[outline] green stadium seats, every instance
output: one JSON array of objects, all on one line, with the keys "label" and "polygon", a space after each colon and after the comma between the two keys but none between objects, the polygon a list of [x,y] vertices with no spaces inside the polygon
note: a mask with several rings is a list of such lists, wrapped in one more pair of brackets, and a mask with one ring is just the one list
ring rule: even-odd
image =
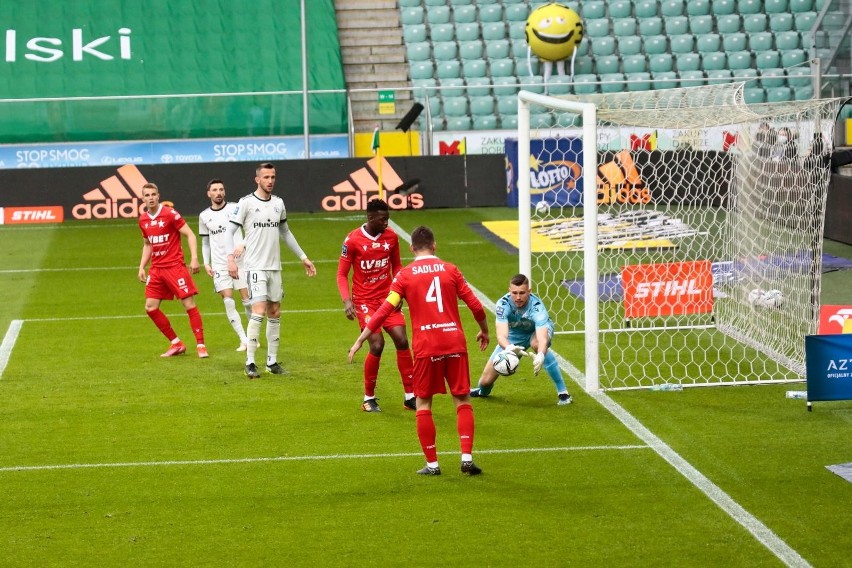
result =
[{"label": "green stadium seats", "polygon": [[787,70],[788,84],[792,87],[797,88],[812,85],[812,72],[810,68],[806,66],[799,66]]},{"label": "green stadium seats", "polygon": [[623,56],[640,54],[642,51],[642,41],[640,37],[633,35],[635,36],[623,37],[619,37],[617,40],[617,50],[619,55]]},{"label": "green stadium seats", "polygon": [[455,28],[452,24],[446,23],[444,24],[434,24],[429,26],[429,40],[433,42],[446,42],[455,40]]},{"label": "green stadium seats", "polygon": [[796,49],[781,51],[781,67],[788,68],[800,65],[807,60],[807,55],[804,50]]},{"label": "green stadium seats", "polygon": [[652,79],[651,84],[654,89],[672,89],[678,87],[677,73],[673,71],[667,71],[663,72],[652,72],[651,75]]},{"label": "green stadium seats", "polygon": [[601,84],[600,89],[602,93],[613,93],[624,92],[626,89],[625,78],[622,73],[609,73],[604,75],[600,75]]},{"label": "green stadium seats", "polygon": [[433,42],[432,49],[432,55],[436,62],[440,62],[450,60],[454,60],[458,58],[458,45],[453,41]]},{"label": "green stadium seats", "polygon": [[628,55],[623,57],[622,58],[622,69],[625,74],[640,73],[648,72],[648,62],[645,55]]},{"label": "green stadium seats", "polygon": [[455,36],[458,41],[471,41],[481,39],[481,31],[478,23],[464,23],[455,25]]},{"label": "green stadium seats", "polygon": [[736,0],[713,0],[712,5],[712,11],[715,16],[731,15],[736,12]]},{"label": "green stadium seats", "polygon": [[432,59],[430,42],[421,42],[409,43],[406,47],[406,55],[409,62],[422,61],[428,61]]},{"label": "green stadium seats", "polygon": [[680,73],[687,71],[696,71],[700,69],[701,63],[701,56],[696,53],[680,53],[675,56],[675,62],[676,70]]},{"label": "green stadium seats", "polygon": [[752,33],[763,32],[767,30],[767,16],[764,14],[750,14],[743,17],[743,30],[748,33]]},{"label": "green stadium seats", "polygon": [[487,94],[487,96],[469,97],[470,111],[473,116],[480,116],[493,115],[495,112],[495,100],[493,96]]},{"label": "green stadium seats", "polygon": [[780,67],[780,52],[774,50],[757,53],[755,55],[755,63],[757,69],[767,69]]},{"label": "green stadium seats", "polygon": [[[510,55],[506,55],[516,58],[526,58],[529,52],[529,46],[526,41],[520,40],[510,41]],[[496,40],[493,42],[488,42],[487,49],[491,46],[492,43],[495,43],[500,40]],[[583,44],[588,46],[588,43]],[[532,56],[535,57],[534,53]]]},{"label": "green stadium seats", "polygon": [[462,69],[462,76],[466,79],[487,77],[487,64],[485,60],[480,58],[481,59],[466,59],[461,61]]},{"label": "green stadium seats", "polygon": [[448,117],[453,116],[465,116],[469,115],[468,100],[465,96],[442,96],[443,102],[442,100],[443,114]]},{"label": "green stadium seats", "polygon": [[513,21],[508,23],[508,35],[511,39],[516,40],[525,40],[525,29],[526,23],[523,21]]},{"label": "green stadium seats", "polygon": [[797,87],[794,90],[794,99],[798,101],[807,100],[811,100],[814,96],[813,86],[807,85],[809,86]]},{"label": "green stadium seats", "polygon": [[774,37],[774,42],[777,49],[782,51],[802,49],[801,35],[795,31],[777,32]]},{"label": "green stadium seats", "polygon": [[613,19],[633,17],[633,4],[632,0],[610,0],[608,3],[608,7],[609,17]]},{"label": "green stadium seats", "polygon": [[496,97],[497,111],[500,115],[517,115],[518,107],[518,99],[516,94],[512,95],[500,96]]},{"label": "green stadium seats", "polygon": [[444,0],[450,5],[454,8],[460,6],[465,6],[474,4],[474,0]]},{"label": "green stadium seats", "polygon": [[484,76],[482,77],[475,77],[465,78],[468,87],[467,94],[471,97],[487,96],[492,94],[491,79]]},{"label": "green stadium seats", "polygon": [[762,0],[738,0],[737,5],[737,10],[741,15],[750,14],[755,14],[762,13]]},{"label": "green stadium seats", "polygon": [[791,12],[796,13],[809,12],[813,10],[814,6],[814,0],[790,0],[789,8]]},{"label": "green stadium seats", "polygon": [[458,55],[461,60],[477,60],[482,59],[484,48],[483,42],[480,40],[459,42],[458,47]]},{"label": "green stadium seats", "polygon": [[620,66],[620,61],[618,56],[612,55],[604,56],[595,57],[594,62],[594,72],[599,75],[619,72]]},{"label": "green stadium seats", "polygon": [[625,79],[627,82],[627,91],[647,91],[651,89],[651,77],[650,73],[644,72],[637,72],[635,73],[625,73]]},{"label": "green stadium seats", "polygon": [[589,55],[590,51],[590,42],[587,38],[579,44],[576,48],[576,52],[578,57],[586,55]]},{"label": "green stadium seats", "polygon": [[474,130],[496,130],[498,127],[498,119],[494,114],[489,116],[472,116],[472,126]]},{"label": "green stadium seats", "polygon": [[557,75],[551,77],[547,86],[547,91],[549,95],[560,95],[569,94],[572,89],[572,82],[569,76]]},{"label": "green stadium seats", "polygon": [[506,39],[507,35],[505,23],[501,22],[482,23],[482,38],[489,41],[492,40]]},{"label": "green stadium seats", "polygon": [[688,16],[700,16],[709,15],[711,10],[711,4],[710,0],[688,0],[686,3],[686,12]]},{"label": "green stadium seats", "polygon": [[662,0],[660,4],[660,14],[665,17],[678,16],[684,15],[685,11],[684,6],[686,1],[682,0]]},{"label": "green stadium seats", "polygon": [[598,78],[597,75],[591,74],[585,74],[581,75],[576,75],[574,79],[574,93],[578,95],[593,94],[599,92]]},{"label": "green stadium seats", "polygon": [[542,61],[536,57],[529,58],[523,57],[521,58],[513,58],[515,73],[519,77],[519,82],[523,83],[525,81],[531,76],[539,75],[541,72]]},{"label": "green stadium seats", "polygon": [[530,127],[536,129],[542,129],[551,128],[553,125],[555,120],[553,114],[549,113],[538,113],[532,114],[531,112],[530,119]]},{"label": "green stadium seats", "polygon": [[530,7],[526,4],[511,4],[505,6],[505,14],[506,20],[512,22],[521,21],[526,22],[530,12]]},{"label": "green stadium seats", "polygon": [[470,116],[454,116],[446,118],[446,131],[459,131],[470,130],[472,127],[472,120]]},{"label": "green stadium seats", "polygon": [[400,0],[399,3],[400,8],[417,7],[421,6],[421,0]]},{"label": "green stadium seats", "polygon": [[754,87],[748,87],[744,89],[744,99],[747,104],[755,104],[764,103],[766,100],[766,94],[764,88]]},{"label": "green stadium seats", "polygon": [[407,44],[419,42],[423,42],[427,40],[427,29],[425,24],[414,24],[416,25],[403,26],[403,38]]},{"label": "green stadium seats", "polygon": [[785,86],[781,87],[777,87],[766,89],[767,102],[771,103],[784,102],[788,102],[793,100],[793,91],[788,87]]},{"label": "green stadium seats", "polygon": [[436,6],[447,6],[449,1],[445,0],[424,0],[424,2],[427,7]]},{"label": "green stadium seats", "polygon": [[649,57],[649,68],[652,73],[667,72],[672,71],[674,59],[670,53],[660,53]]},{"label": "green stadium seats", "polygon": [[451,14],[450,8],[446,4],[441,6],[431,6],[426,8],[426,21],[431,25],[449,23]]},{"label": "green stadium seats", "polygon": [[764,11],[768,14],[788,12],[788,0],[764,0]]},{"label": "green stadium seats", "polygon": [[490,61],[490,75],[493,77],[504,77],[515,76],[515,69],[514,60],[508,58],[503,59],[495,59]]},{"label": "green stadium seats", "polygon": [[786,74],[784,70],[780,68],[774,68],[770,69],[760,69],[758,70],[760,81],[760,86],[765,89],[786,86]]},{"label": "green stadium seats", "polygon": [[442,61],[436,63],[436,77],[439,79],[456,78],[460,78],[461,74],[461,63],[457,60],[450,61]]},{"label": "green stadium seats", "polygon": [[585,36],[591,38],[606,37],[610,35],[610,20],[606,18],[599,18],[601,19],[586,20],[584,26]]},{"label": "green stadium seats", "polygon": [[637,22],[635,18],[630,17],[628,18],[620,18],[612,20],[612,26],[613,34],[618,37],[622,37],[635,36],[637,31]]},{"label": "green stadium seats", "polygon": [[757,53],[767,51],[773,50],[774,46],[774,35],[770,32],[749,33],[749,49]]},{"label": "green stadium seats", "polygon": [[402,25],[408,25],[423,24],[425,12],[422,6],[412,6],[400,10],[400,17]]},{"label": "green stadium seats", "polygon": [[714,29],[714,24],[713,17],[709,15],[701,15],[697,16],[689,16],[689,31],[695,35],[712,33]]},{"label": "green stadium seats", "polygon": [[737,52],[746,50],[748,45],[746,33],[741,33],[722,34],[722,41],[723,49],[727,52]]},{"label": "green stadium seats", "polygon": [[739,70],[752,69],[753,65],[752,60],[752,52],[748,51],[739,51],[735,52],[727,52],[727,62],[728,68],[735,72],[735,76]]},{"label": "green stadium seats", "polygon": [[464,79],[459,78],[448,78],[440,81],[437,86],[442,97],[460,97],[465,96],[466,92]]},{"label": "green stadium seats", "polygon": [[453,6],[452,15],[452,20],[457,25],[463,23],[473,23],[478,22],[476,5],[461,5],[459,6]]},{"label": "green stadium seats", "polygon": [[594,56],[613,55],[615,52],[616,44],[614,38],[610,37],[598,37],[594,38],[590,38],[591,48],[591,52]]},{"label": "green stadium seats", "polygon": [[706,75],[708,80],[707,84],[711,85],[726,84],[731,82],[732,74],[731,70],[725,69],[719,69],[713,70],[706,71]]},{"label": "green stadium seats", "polygon": [[[574,62],[574,74],[592,74],[594,70],[594,66],[593,59],[587,56],[585,57],[578,57]],[[570,64],[571,63],[566,63],[566,69]]]},{"label": "green stadium seats", "polygon": [[683,87],[701,86],[706,84],[705,80],[705,76],[703,72],[699,70],[690,71],[677,72],[681,80],[679,84]]},{"label": "green stadium seats", "polygon": [[696,48],[699,53],[716,52],[720,50],[722,46],[721,43],[721,36],[717,34],[703,34],[705,35],[696,36]]},{"label": "green stadium seats", "polygon": [[796,30],[800,32],[811,32],[816,23],[817,16],[817,12],[804,12],[800,13],[796,13],[794,19],[794,25]]},{"label": "green stadium seats", "polygon": [[658,35],[663,33],[663,21],[660,17],[652,16],[654,17],[641,18],[638,20],[639,32],[642,36]]},{"label": "green stadium seats", "polygon": [[606,18],[606,3],[599,0],[588,0],[583,3],[580,12],[578,12],[582,19],[586,21],[590,20]]},{"label": "green stadium seats", "polygon": [[485,47],[486,53],[489,59],[497,59],[509,57],[511,45],[509,40],[497,40],[489,41]]},{"label": "green stadium seats", "polygon": [[695,37],[691,34],[681,34],[679,35],[670,36],[670,49],[673,54],[684,54],[693,53],[695,50]]},{"label": "green stadium seats", "polygon": [[665,33],[670,36],[688,33],[689,29],[689,19],[685,16],[670,16],[664,18]]},{"label": "green stadium seats", "polygon": [[412,80],[432,79],[434,76],[434,63],[431,60],[427,61],[421,61],[410,63],[410,75]]},{"label": "green stadium seats", "polygon": [[442,99],[438,94],[429,98],[428,105],[429,110],[431,115],[434,116],[442,114]]},{"label": "green stadium seats", "polygon": [[544,80],[542,76],[538,75],[533,76],[526,76],[519,79],[519,87],[523,90],[539,94],[544,94],[545,90]]},{"label": "green stadium seats", "polygon": [[741,17],[737,14],[729,14],[727,15],[717,16],[716,22],[718,31],[720,34],[739,33],[742,29],[742,24]]},{"label": "green stadium seats", "polygon": [[668,46],[668,38],[663,35],[657,35],[653,36],[646,36],[643,43],[645,53],[650,56],[651,55],[667,53],[669,49]]},{"label": "green stadium seats", "polygon": [[727,69],[727,57],[726,53],[719,51],[715,52],[709,52],[702,54],[701,62],[702,64],[702,69],[706,71],[716,71],[718,70]]},{"label": "green stadium seats", "polygon": [[634,3],[634,10],[636,18],[640,19],[640,24],[642,19],[658,17],[659,12],[657,2],[656,0],[641,0]]},{"label": "green stadium seats", "polygon": [[518,119],[517,115],[512,115],[504,116],[500,115],[499,120],[500,128],[506,130],[517,130],[518,126]]},{"label": "green stadium seats", "polygon": [[780,32],[793,30],[794,26],[794,16],[790,13],[776,13],[769,16],[769,29],[774,32]]},{"label": "green stadium seats", "polygon": [[517,95],[517,89],[518,79],[514,76],[507,76],[503,77],[492,77],[493,85],[493,91],[496,96]]},{"label": "green stadium seats", "polygon": [[490,4],[488,5],[480,6],[478,15],[480,23],[503,22],[503,9],[502,4]]}]

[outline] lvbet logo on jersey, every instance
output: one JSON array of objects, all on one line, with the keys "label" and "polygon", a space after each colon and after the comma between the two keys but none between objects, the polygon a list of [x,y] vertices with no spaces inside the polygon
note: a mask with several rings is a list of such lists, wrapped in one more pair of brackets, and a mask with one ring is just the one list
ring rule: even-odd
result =
[{"label": "lvbet logo on jersey", "polygon": [[98,187],[83,194],[84,202],[74,205],[72,209],[72,215],[74,219],[101,219],[124,218],[138,218],[145,206],[141,199],[142,195],[142,186],[148,183],[146,179],[135,165],[127,165],[119,167],[116,174],[100,182]]}]

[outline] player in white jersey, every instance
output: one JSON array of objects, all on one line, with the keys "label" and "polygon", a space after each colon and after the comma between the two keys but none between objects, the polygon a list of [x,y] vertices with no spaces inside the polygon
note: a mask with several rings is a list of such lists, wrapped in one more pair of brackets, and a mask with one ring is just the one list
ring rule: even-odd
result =
[{"label": "player in white jersey", "polygon": [[[277,360],[280,337],[280,306],[283,295],[279,238],[284,241],[291,250],[302,262],[306,273],[310,278],[316,275],[316,268],[301,248],[289,228],[283,200],[272,194],[276,177],[275,166],[270,163],[262,163],[256,169],[256,190],[239,201],[229,217],[230,224],[226,234],[226,250],[231,251],[228,255],[228,271],[233,278],[238,276],[236,257],[242,252],[245,275],[249,285],[249,295],[252,311],[246,331],[248,342],[245,374],[250,378],[258,378],[260,374],[255,363],[255,355],[264,315],[267,320],[266,332],[267,346],[266,371],[273,374],[287,374]],[[241,227],[244,234],[244,251],[235,249],[234,236]]]},{"label": "player in white jersey", "polygon": [[[222,298],[229,322],[240,339],[240,345],[236,351],[246,351],[248,342],[239,311],[238,313],[233,295],[233,289],[239,292],[247,317],[251,314],[247,287],[241,268],[237,278],[232,278],[228,272],[227,256],[229,251],[226,247],[226,233],[230,224],[229,217],[236,204],[226,201],[224,183],[219,179],[212,179],[207,184],[207,195],[212,205],[199,214],[199,235],[202,241],[202,251],[204,266],[207,273],[213,279],[214,289]],[[242,245],[242,232],[238,231],[235,239],[237,248]],[[238,267],[242,265],[242,257],[237,257]]]}]

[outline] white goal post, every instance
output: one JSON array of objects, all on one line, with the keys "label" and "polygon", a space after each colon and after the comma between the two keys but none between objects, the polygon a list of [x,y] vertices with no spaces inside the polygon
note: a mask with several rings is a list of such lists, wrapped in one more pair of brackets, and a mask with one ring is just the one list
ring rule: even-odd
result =
[{"label": "white goal post", "polygon": [[747,105],[743,97],[743,82],[665,90],[555,97],[522,91],[518,98],[518,167],[517,178],[519,270],[530,277],[534,291],[546,302],[558,333],[583,346],[583,366],[587,391],[643,388],[666,383],[695,386],[801,381],[804,377],[804,336],[817,330],[822,266],[823,223],[836,116],[844,100],[832,99]]}]

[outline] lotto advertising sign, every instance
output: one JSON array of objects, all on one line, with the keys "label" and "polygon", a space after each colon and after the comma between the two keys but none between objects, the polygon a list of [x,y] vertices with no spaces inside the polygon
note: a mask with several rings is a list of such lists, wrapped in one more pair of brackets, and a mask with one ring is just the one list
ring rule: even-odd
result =
[{"label": "lotto advertising sign", "polygon": [[582,164],[583,159],[582,140],[575,138],[554,138],[530,140],[530,156],[524,157],[518,156],[518,140],[507,138],[505,142],[507,191],[507,206],[518,207],[518,180],[520,175],[528,175],[530,180],[531,205],[544,201],[551,205],[566,206],[580,206],[583,201],[583,187]]},{"label": "lotto advertising sign", "polygon": [[822,305],[820,311],[820,318],[818,332],[819,335],[847,334],[852,334],[852,305]]},{"label": "lotto advertising sign", "polygon": [[827,335],[805,336],[807,385],[807,395],[808,401],[852,400],[852,334],[841,334],[837,335]]},{"label": "lotto advertising sign", "polygon": [[625,266],[622,271],[622,281],[624,293],[625,318],[650,317],[705,313],[713,312],[712,264],[709,260],[698,261]]}]

